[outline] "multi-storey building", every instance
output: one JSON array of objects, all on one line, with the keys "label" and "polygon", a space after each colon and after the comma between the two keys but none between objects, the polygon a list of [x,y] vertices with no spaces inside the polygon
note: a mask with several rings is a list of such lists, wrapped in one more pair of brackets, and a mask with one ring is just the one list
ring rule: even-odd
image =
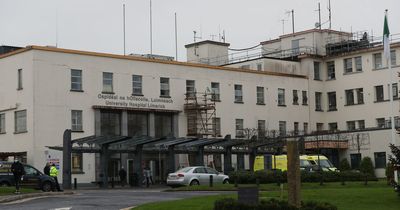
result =
[{"label": "multi-storey building", "polygon": [[[62,135],[65,129],[72,129],[72,139],[95,135],[99,136],[110,135],[132,136],[137,134],[159,137],[169,135],[184,137],[192,132],[188,113],[184,111],[185,100],[194,93],[212,92],[216,110],[212,123],[215,137],[229,134],[235,138],[243,138],[243,131],[247,128],[255,128],[259,130],[277,130],[282,136],[291,131],[306,133],[321,130],[361,131],[361,138],[357,139],[349,134],[349,146],[340,149],[328,145],[322,150],[336,165],[342,158],[348,158],[355,167],[360,157],[369,156],[374,160],[377,176],[384,176],[384,169],[389,154],[390,132],[388,121],[390,106],[388,95],[389,73],[382,55],[382,45],[369,41],[368,37],[355,40],[350,33],[316,29],[282,36],[278,39],[261,42],[262,50],[256,56],[235,58],[228,55],[229,44],[208,40],[186,45],[188,62],[179,62],[167,60],[62,49],[53,47],[29,46],[0,55],[0,160],[19,156],[38,168],[44,167],[45,161],[62,162],[62,154],[47,147],[62,144]],[[72,174],[81,182],[92,182],[98,174],[98,157],[94,154],[72,154]],[[112,174],[122,166],[129,167],[132,156],[125,154],[112,156],[110,162]],[[393,76],[397,77],[399,45],[392,43],[392,58]],[[149,155],[145,161],[151,161],[156,170],[164,162],[156,155]],[[397,83],[393,86],[396,111],[399,107]],[[190,164],[184,155],[177,160],[182,165]],[[247,156],[245,168],[249,169],[249,161]]]}]

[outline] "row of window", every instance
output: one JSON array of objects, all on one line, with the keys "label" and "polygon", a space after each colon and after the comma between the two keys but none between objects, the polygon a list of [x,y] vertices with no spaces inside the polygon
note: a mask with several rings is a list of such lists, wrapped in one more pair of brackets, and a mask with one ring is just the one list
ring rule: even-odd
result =
[{"label": "row of window", "polygon": [[[352,58],[347,58],[343,59],[343,64],[344,74],[347,74],[355,72],[363,72],[362,59],[361,55],[356,57]],[[327,80],[331,80],[336,79],[335,61],[328,61],[330,62],[326,62],[327,72]],[[383,68],[382,55],[382,53],[375,53],[377,54],[373,54],[373,65],[374,69],[379,69]],[[322,80],[321,73],[321,62],[314,62],[314,80]],[[396,62],[396,52],[393,50],[390,55],[391,55],[391,66],[393,66],[397,65]]]},{"label": "row of window", "polygon": [[[27,114],[26,110],[21,110],[23,111],[15,111],[14,114],[14,133],[22,133],[27,132]],[[6,118],[5,113],[0,113],[0,134],[5,134],[6,132]]]},{"label": "row of window", "polygon": [[[386,168],[386,152],[374,152],[374,164],[376,169],[385,168]],[[359,169],[361,161],[361,154],[359,153],[355,153],[357,154],[350,154],[350,160],[351,168],[357,170]]]}]

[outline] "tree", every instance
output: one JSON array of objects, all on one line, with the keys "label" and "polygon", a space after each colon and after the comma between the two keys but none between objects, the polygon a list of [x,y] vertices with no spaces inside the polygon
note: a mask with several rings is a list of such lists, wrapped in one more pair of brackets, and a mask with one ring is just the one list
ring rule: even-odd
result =
[{"label": "tree", "polygon": [[[393,169],[397,169],[398,171],[400,164],[400,148],[395,146],[396,145],[390,144],[390,146],[389,146],[393,155],[389,159],[390,163],[389,163]],[[392,183],[399,196],[400,196],[400,187],[399,183],[394,182],[394,180],[393,179]],[[392,174],[393,177],[393,172],[391,172]]]},{"label": "tree", "polygon": [[347,159],[342,159],[339,166],[340,171],[347,171],[351,170],[350,164],[349,163]]},{"label": "tree", "polygon": [[360,172],[366,175],[368,175],[374,177],[375,177],[375,173],[372,161],[370,157],[364,157],[361,162],[360,165]]}]

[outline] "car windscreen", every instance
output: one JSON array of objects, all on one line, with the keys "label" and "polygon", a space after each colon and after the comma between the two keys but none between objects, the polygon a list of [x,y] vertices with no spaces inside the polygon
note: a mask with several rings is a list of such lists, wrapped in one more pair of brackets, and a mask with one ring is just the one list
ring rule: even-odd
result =
[{"label": "car windscreen", "polygon": [[326,168],[332,168],[333,167],[329,160],[323,159],[321,160],[320,161],[320,166]]},{"label": "car windscreen", "polygon": [[300,167],[304,168],[305,167],[311,166],[312,164],[307,160],[300,160]]}]

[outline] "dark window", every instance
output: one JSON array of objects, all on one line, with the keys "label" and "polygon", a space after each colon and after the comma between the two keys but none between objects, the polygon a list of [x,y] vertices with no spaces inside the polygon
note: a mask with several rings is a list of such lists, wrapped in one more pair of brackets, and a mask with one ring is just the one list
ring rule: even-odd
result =
[{"label": "dark window", "polygon": [[360,164],[361,160],[361,154],[357,153],[358,154],[350,154],[351,166],[352,169],[359,169]]},{"label": "dark window", "polygon": [[142,92],[142,76],[140,75],[132,75],[132,94],[135,95],[140,95],[144,94]]},{"label": "dark window", "polygon": [[170,95],[170,91],[169,78],[165,78],[161,77],[160,80],[160,96],[165,97],[169,97]]},{"label": "dark window", "polygon": [[317,131],[322,131],[323,129],[323,125],[325,124],[321,123],[316,123],[316,127]]},{"label": "dark window", "polygon": [[299,133],[299,123],[298,122],[294,122],[294,135],[298,135]]},{"label": "dark window", "polygon": [[285,89],[278,88],[278,106],[284,106],[285,104]]},{"label": "dark window", "polygon": [[257,87],[256,90],[257,100],[257,104],[265,104],[264,97],[264,87]]},{"label": "dark window", "polygon": [[27,111],[25,110],[21,111],[16,111],[15,114],[15,133],[27,132]]},{"label": "dark window", "polygon": [[383,86],[381,85],[379,86],[375,86],[375,90],[376,100],[377,102],[384,101],[384,95]]},{"label": "dark window", "polygon": [[320,92],[315,92],[315,110],[318,111],[322,111],[322,93]]},{"label": "dark window", "polygon": [[22,69],[18,69],[18,79],[17,90],[22,90],[23,88],[23,84],[22,73]]},{"label": "dark window", "polygon": [[221,136],[221,119],[219,118],[213,118],[213,129],[214,135],[212,136]]},{"label": "dark window", "polygon": [[398,91],[399,93],[398,88],[398,84],[397,83],[393,83],[392,86],[393,99],[397,99],[398,97]]},{"label": "dark window", "polygon": [[364,88],[358,88],[356,89],[357,99],[357,104],[364,104],[363,89]]},{"label": "dark window", "polygon": [[358,123],[358,129],[363,130],[361,129],[365,129],[365,120],[359,120],[357,121]]},{"label": "dark window", "polygon": [[74,131],[83,131],[83,129],[82,110],[72,110],[71,113],[71,130]]},{"label": "dark window", "polygon": [[362,58],[360,55],[359,57],[355,57],[355,63],[356,71],[358,72],[362,71]]},{"label": "dark window", "polygon": [[220,99],[220,84],[216,82],[212,82],[211,85],[211,89],[213,96],[212,94],[212,99],[216,101],[219,101]]},{"label": "dark window", "polygon": [[374,154],[375,164],[375,168],[386,168],[386,152],[375,152]]},{"label": "dark window", "polygon": [[336,99],[336,92],[329,92],[328,94],[328,98],[329,108],[328,106],[329,111],[335,111],[337,110]]},{"label": "dark window", "polygon": [[257,70],[260,71],[262,70],[262,63],[258,63],[257,66]]},{"label": "dark window", "polygon": [[379,69],[383,67],[382,64],[382,54],[380,53],[375,53],[377,54],[373,54],[374,62],[374,67],[375,69]]},{"label": "dark window", "polygon": [[195,95],[196,90],[195,89],[195,81],[193,80],[186,80],[186,96],[189,97],[194,97]]},{"label": "dark window", "polygon": [[348,90],[345,90],[346,100],[346,105],[354,105],[354,90],[352,89]]},{"label": "dark window", "polygon": [[314,80],[321,80],[320,73],[320,62],[314,62]]},{"label": "dark window", "polygon": [[307,91],[302,91],[302,105],[307,105],[308,103]]},{"label": "dark window", "polygon": [[385,128],[386,127],[385,122],[385,118],[378,118],[376,119],[377,125],[377,127],[380,128]]},{"label": "dark window", "polygon": [[159,113],[161,114],[155,114],[155,137],[159,138],[160,137],[164,137],[169,135],[173,133],[173,115],[171,114],[163,114]]},{"label": "dark window", "polygon": [[261,138],[265,137],[266,128],[265,125],[265,120],[258,120],[258,128],[257,126],[258,130],[258,137]]},{"label": "dark window", "polygon": [[297,90],[293,90],[293,103],[294,105],[298,105],[298,101],[299,97],[298,96],[298,91]]},{"label": "dark window", "polygon": [[346,122],[347,126],[347,130],[351,131],[356,129],[356,127],[355,123],[356,125],[355,121],[348,121]]},{"label": "dark window", "polygon": [[103,92],[108,93],[113,93],[113,73],[105,72],[103,72]]},{"label": "dark window", "polygon": [[136,112],[128,112],[128,136],[143,135],[148,135],[148,116],[146,113]]},{"label": "dark window", "polygon": [[330,132],[331,131],[335,131],[339,128],[338,127],[336,122],[332,123],[330,123],[328,124]]},{"label": "dark window", "polygon": [[391,62],[391,66],[395,66],[396,64],[396,50],[395,52],[394,50],[390,52]]},{"label": "dark window", "polygon": [[0,116],[0,134],[2,134],[6,133],[6,129],[5,124],[6,120],[5,122],[5,113],[1,113]]},{"label": "dark window", "polygon": [[328,75],[327,79],[330,80],[335,79],[335,65],[334,61],[329,61],[331,62],[327,62],[327,74],[328,72],[327,77]]},{"label": "dark window", "polygon": [[72,173],[82,173],[83,171],[83,160],[82,153],[73,153],[71,154],[72,158],[72,163],[71,161],[72,167]]},{"label": "dark window", "polygon": [[353,71],[352,68],[352,58],[346,58],[348,59],[344,59],[344,67],[345,73],[351,73]]},{"label": "dark window", "polygon": [[286,134],[286,121],[279,121],[279,135],[281,136],[285,136]]},{"label": "dark window", "polygon": [[101,135],[104,136],[111,136],[120,135],[121,133],[121,127],[120,122],[121,124],[120,116],[121,116],[120,112],[107,111],[105,110],[103,111],[101,111]]},{"label": "dark window", "polygon": [[236,128],[236,137],[241,138],[245,137],[244,136],[244,132],[243,119],[237,119],[235,120],[236,124],[235,126]]},{"label": "dark window", "polygon": [[308,123],[304,122],[303,125],[303,130],[304,134],[307,134],[308,132]]},{"label": "dark window", "polygon": [[234,86],[235,100],[234,102],[237,103],[242,103],[243,101],[243,94],[242,85],[235,84]]}]

